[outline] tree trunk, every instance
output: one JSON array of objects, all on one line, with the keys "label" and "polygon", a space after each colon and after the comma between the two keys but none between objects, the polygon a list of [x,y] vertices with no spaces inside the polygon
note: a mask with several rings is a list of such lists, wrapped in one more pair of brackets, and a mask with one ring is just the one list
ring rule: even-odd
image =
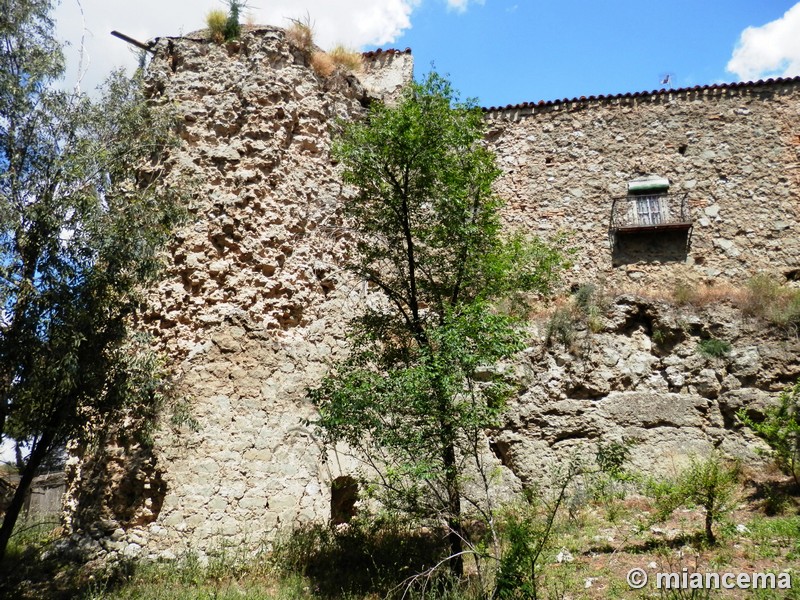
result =
[{"label": "tree trunk", "polygon": [[460,578],[463,574],[463,542],[464,534],[461,521],[461,512],[460,493],[456,463],[455,449],[453,444],[448,444],[444,450],[443,462],[444,462],[448,499],[447,512],[447,524],[449,529],[448,538],[451,556],[450,569],[453,575]]},{"label": "tree trunk", "polygon": [[713,533],[712,526],[713,522],[712,513],[712,509],[706,507],[705,522],[705,535],[708,542],[711,546],[715,543],[715,537]]},{"label": "tree trunk", "polygon": [[15,525],[24,504],[25,498],[38,468],[47,454],[54,439],[54,433],[46,431],[35,446],[22,473],[21,478],[10,504],[4,516],[0,532],[0,563],[3,559]]}]

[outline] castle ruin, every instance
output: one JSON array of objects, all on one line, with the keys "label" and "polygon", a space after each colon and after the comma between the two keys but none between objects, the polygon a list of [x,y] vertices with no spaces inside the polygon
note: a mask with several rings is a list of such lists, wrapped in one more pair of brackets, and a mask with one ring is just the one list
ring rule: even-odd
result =
[{"label": "castle ruin", "polygon": [[[79,455],[70,460],[69,525],[110,553],[146,557],[176,557],[183,551],[210,552],[221,543],[259,542],[297,524],[331,517],[333,481],[353,475],[356,465],[341,453],[325,459],[308,421],[315,413],[305,393],[346,349],[343,321],[363,301],[365,290],[340,270],[348,242],[338,229],[341,207],[354,193],[343,185],[329,154],[334,120],[360,118],[374,99],[391,101],[411,76],[412,54],[394,51],[368,53],[365,74],[318,77],[278,28],[259,28],[224,46],[194,36],[158,39],[148,79],[152,96],[175,105],[182,119],[181,146],[171,158],[171,169],[196,182],[194,220],[175,235],[167,279],[153,292],[150,310],[141,317],[158,336],[159,349],[174,363],[188,418],[163,418],[151,449],[108,447],[102,460]],[[578,249],[565,284],[599,283],[614,291],[666,290],[677,283],[738,285],[762,270],[793,282],[800,278],[800,78],[486,108],[487,138],[502,170],[496,191],[507,200],[505,224],[545,237],[567,230]],[[574,452],[594,453],[598,439],[635,439],[632,459],[640,468],[663,468],[689,454],[718,447],[735,454],[751,456],[755,438],[737,428],[733,414],[740,407],[766,402],[800,374],[800,341],[777,337],[722,302],[685,315],[654,295],[623,294],[612,300],[601,327],[579,353],[543,345],[544,327],[533,326],[530,345],[514,367],[523,390],[509,409],[505,426],[487,439],[487,447],[509,486],[536,480],[547,466]],[[712,336],[727,339],[734,348],[723,362],[696,354],[697,341]],[[657,330],[668,343],[653,341]]]}]

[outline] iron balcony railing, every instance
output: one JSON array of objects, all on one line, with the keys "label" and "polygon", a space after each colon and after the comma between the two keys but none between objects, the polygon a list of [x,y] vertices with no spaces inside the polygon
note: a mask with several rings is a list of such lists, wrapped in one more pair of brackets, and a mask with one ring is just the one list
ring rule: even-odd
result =
[{"label": "iron balcony railing", "polygon": [[654,229],[689,229],[692,225],[691,217],[687,201],[687,194],[646,194],[632,195],[614,199],[612,204],[611,225],[612,231],[638,231]]}]

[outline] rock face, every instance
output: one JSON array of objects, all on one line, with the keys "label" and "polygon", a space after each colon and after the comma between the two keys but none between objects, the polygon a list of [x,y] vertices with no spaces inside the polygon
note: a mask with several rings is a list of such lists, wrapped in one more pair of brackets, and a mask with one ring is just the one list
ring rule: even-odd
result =
[{"label": "rock face", "polygon": [[[327,458],[307,423],[315,414],[304,393],[345,349],[343,322],[364,300],[365,289],[340,271],[349,244],[338,214],[352,191],[344,188],[329,153],[335,118],[359,118],[373,97],[391,101],[412,70],[410,53],[373,53],[361,81],[342,72],[319,78],[278,28],[261,28],[223,47],[195,37],[159,39],[149,74],[152,96],[176,106],[182,118],[181,145],[170,159],[172,171],[195,182],[193,221],[179,232],[170,251],[169,278],[155,290],[143,320],[157,335],[160,349],[173,363],[184,404],[167,408],[151,447],[111,445],[97,456],[85,450],[71,461],[68,522],[79,539],[112,554],[173,557],[183,551],[208,552],[227,542],[257,544],[300,522],[328,519],[343,501],[330,497],[333,480],[349,481],[355,467],[340,453]],[[569,279],[653,284],[680,277],[742,279],[760,268],[798,269],[797,173],[797,137],[789,130],[800,106],[799,82],[706,93],[683,92],[662,97],[569,103],[524,117],[512,111],[490,112],[490,142],[504,171],[497,190],[509,199],[506,222],[540,234],[576,229],[582,246]],[[678,313],[663,304],[623,295],[608,308],[600,332],[579,334],[580,348],[546,347],[537,332],[514,370],[523,387],[502,430],[491,433],[497,464],[505,464],[508,486],[530,481],[573,451],[593,455],[598,439],[635,439],[633,462],[643,468],[665,468],[672,459],[717,445],[739,454],[752,454],[753,439],[734,431],[733,413],[742,406],[765,401],[800,372],[798,340],[781,341],[723,305],[698,314]],[[645,172],[669,177],[677,189],[689,191],[695,224],[690,248],[681,261],[615,255],[607,246],[610,197],[624,193],[627,180]],[[696,353],[697,340],[711,335],[731,342],[733,349],[725,359],[707,359]]]},{"label": "rock face", "polygon": [[[525,484],[543,480],[543,471],[573,456],[592,459],[599,443],[630,441],[632,467],[650,473],[667,472],[679,467],[693,454],[705,455],[713,448],[756,462],[755,448],[761,447],[756,437],[736,425],[735,412],[741,408],[764,408],[776,392],[800,377],[800,340],[781,331],[765,329],[763,323],[744,318],[738,309],[725,303],[699,309],[679,307],[630,295],[617,296],[605,312],[596,333],[577,322],[575,337],[568,347],[556,340],[548,345],[541,334],[517,366],[517,378],[524,389],[509,409],[504,428],[494,435],[495,446],[501,449],[502,460]],[[731,349],[719,356],[704,356],[699,344],[711,338],[727,341]]]}]

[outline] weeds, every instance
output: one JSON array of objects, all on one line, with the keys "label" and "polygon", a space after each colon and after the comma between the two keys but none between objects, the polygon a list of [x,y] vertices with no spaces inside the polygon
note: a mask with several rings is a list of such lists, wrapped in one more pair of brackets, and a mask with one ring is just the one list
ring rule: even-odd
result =
[{"label": "weeds", "polygon": [[699,341],[697,345],[697,349],[698,353],[708,358],[721,358],[727,355],[731,351],[732,347],[730,343],[724,340],[713,338],[710,338]]},{"label": "weeds", "polygon": [[357,73],[363,71],[364,66],[363,57],[361,53],[345,47],[341,45],[337,45],[328,53],[335,66],[340,67],[346,70]]},{"label": "weeds", "polygon": [[287,41],[308,56],[312,55],[315,48],[313,23],[311,22],[310,15],[307,14],[303,19],[291,19],[291,23],[285,33]]},{"label": "weeds", "polygon": [[780,556],[782,551],[787,551],[786,559],[793,560],[800,558],[800,516],[791,516],[787,517],[779,517],[768,519],[761,517],[752,520],[748,525],[750,536],[756,545],[758,555],[763,558],[772,558]]},{"label": "weeds", "polygon": [[428,530],[394,518],[361,519],[356,518],[346,525],[331,527],[316,524],[298,528],[277,544],[273,554],[273,561],[283,573],[296,573],[308,578],[315,590],[324,596],[333,596],[374,593],[385,595],[410,576],[420,573],[433,566],[446,556],[447,539],[438,532]]},{"label": "weeds", "polygon": [[740,409],[737,413],[738,418],[746,425],[755,431],[770,447],[768,454],[779,468],[785,473],[792,476],[796,485],[800,487],[800,378],[796,383],[782,392],[777,406],[766,410],[762,421],[758,422],[751,417],[746,409]]},{"label": "weeds", "polygon": [[571,348],[576,340],[578,329],[586,329],[594,334],[602,331],[605,325],[603,315],[607,308],[607,299],[598,290],[594,284],[583,284],[575,290],[571,304],[556,309],[549,319],[546,330],[546,344],[551,345],[555,342],[559,342],[566,348]]},{"label": "weeds", "polygon": [[744,298],[741,309],[744,313],[761,318],[776,325],[796,330],[800,327],[800,290],[794,290],[782,285],[772,276],[762,273],[752,278],[748,281]]},{"label": "weeds", "polygon": [[210,11],[206,17],[206,22],[212,41],[219,44],[236,39],[241,35],[240,15],[241,11],[247,7],[243,0],[226,0],[228,7],[228,12],[216,9]]},{"label": "weeds", "polygon": [[225,40],[225,28],[228,17],[224,10],[213,9],[206,15],[206,22],[212,41],[219,44],[223,43]]}]

